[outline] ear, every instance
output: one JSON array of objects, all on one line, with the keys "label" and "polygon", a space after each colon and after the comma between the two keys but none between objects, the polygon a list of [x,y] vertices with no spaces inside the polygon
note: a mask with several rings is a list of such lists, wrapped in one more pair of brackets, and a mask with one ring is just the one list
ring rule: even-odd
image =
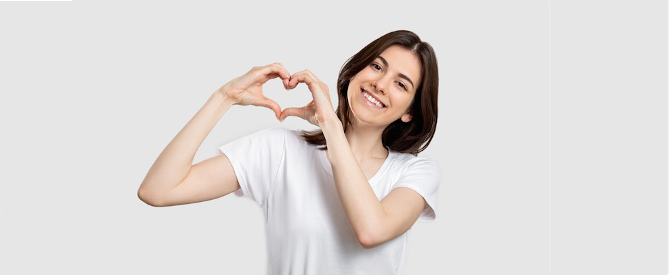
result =
[{"label": "ear", "polygon": [[407,114],[404,114],[401,118],[402,121],[406,123],[411,121],[412,117],[409,113],[405,113]]}]

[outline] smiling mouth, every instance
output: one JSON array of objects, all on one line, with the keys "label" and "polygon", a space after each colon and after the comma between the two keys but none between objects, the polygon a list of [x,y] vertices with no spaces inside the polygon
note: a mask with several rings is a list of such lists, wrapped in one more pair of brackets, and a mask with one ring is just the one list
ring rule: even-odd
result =
[{"label": "smiling mouth", "polygon": [[380,102],[371,95],[366,91],[363,89],[361,89],[362,94],[365,99],[370,103],[375,106],[379,108],[385,108],[386,106],[382,103]]}]

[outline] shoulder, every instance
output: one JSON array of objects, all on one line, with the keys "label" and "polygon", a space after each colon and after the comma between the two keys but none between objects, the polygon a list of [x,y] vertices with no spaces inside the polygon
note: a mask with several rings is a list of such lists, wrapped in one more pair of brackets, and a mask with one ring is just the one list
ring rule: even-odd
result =
[{"label": "shoulder", "polygon": [[285,129],[286,145],[294,149],[298,149],[299,148],[310,151],[315,149],[318,147],[315,145],[311,144],[304,139],[303,135],[307,130],[297,130]]},{"label": "shoulder", "polygon": [[268,128],[254,133],[248,136],[253,137],[269,139],[277,139],[282,141],[288,144],[298,145],[310,147],[317,147],[308,143],[303,137],[303,134],[308,130],[296,130],[288,129],[281,127],[274,127],[272,128]]},{"label": "shoulder", "polygon": [[439,168],[437,164],[433,161],[424,157],[419,156],[415,156],[411,154],[407,153],[401,153],[392,151],[389,153],[393,154],[393,160],[391,165],[393,166],[393,170],[399,173],[403,173],[413,171],[436,173],[439,174]]},{"label": "shoulder", "polygon": [[302,136],[303,132],[302,130],[293,130],[280,127],[274,127],[272,128],[267,128],[242,137],[224,146],[227,147],[250,148],[272,148],[273,150],[292,151],[313,151],[317,146],[309,144]]},{"label": "shoulder", "polygon": [[274,128],[268,128],[251,133],[237,138],[230,142],[221,146],[220,149],[226,152],[257,149],[258,148],[275,148],[283,146],[285,142],[286,130],[280,127],[276,127]]},{"label": "shoulder", "polygon": [[437,191],[439,187],[441,179],[439,170],[436,163],[424,157],[415,156],[410,154],[394,152],[393,167],[389,168],[394,174],[394,178],[391,184],[391,189],[402,187],[408,188],[417,192],[420,196],[424,198],[427,204],[420,216],[418,220],[428,221],[432,220],[436,217],[435,210],[437,195]]},{"label": "shoulder", "polygon": [[266,143],[271,144],[284,144],[289,130],[281,127],[274,127],[272,128],[267,128],[253,133],[242,138],[242,139],[246,139],[252,142]]},{"label": "shoulder", "polygon": [[275,127],[271,128],[267,128],[256,132],[251,135],[252,136],[267,137],[272,137],[285,136],[286,134],[289,130],[286,129],[281,127]]},{"label": "shoulder", "polygon": [[298,140],[302,140],[302,131],[300,130],[294,130],[282,128],[284,130],[287,137],[287,139]]}]

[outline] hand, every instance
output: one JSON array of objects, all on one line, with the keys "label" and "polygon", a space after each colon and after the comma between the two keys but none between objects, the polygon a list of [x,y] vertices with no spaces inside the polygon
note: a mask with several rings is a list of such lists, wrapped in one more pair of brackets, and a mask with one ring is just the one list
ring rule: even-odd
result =
[{"label": "hand", "polygon": [[255,67],[245,74],[232,80],[217,90],[232,101],[237,105],[251,105],[265,107],[274,111],[276,117],[279,118],[281,113],[281,107],[274,101],[265,97],[262,91],[262,85],[270,79],[278,77],[282,79],[285,88],[288,89],[290,75],[286,69],[279,63],[276,63],[261,67]]},{"label": "hand", "polygon": [[305,106],[300,108],[293,107],[284,109],[281,113],[279,120],[282,121],[288,116],[296,116],[306,120],[312,124],[322,128],[325,122],[330,119],[337,119],[330,99],[328,87],[322,82],[311,72],[306,69],[291,76],[287,86],[289,89],[293,89],[300,83],[305,83],[312,94],[313,100]]}]

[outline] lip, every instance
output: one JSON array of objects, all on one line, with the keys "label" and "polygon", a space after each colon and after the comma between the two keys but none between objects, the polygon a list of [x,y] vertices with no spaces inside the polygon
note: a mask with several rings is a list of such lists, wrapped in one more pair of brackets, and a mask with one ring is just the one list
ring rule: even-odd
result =
[{"label": "lip", "polygon": [[[379,98],[374,95],[366,90],[362,88],[361,89],[361,99],[366,103],[372,107],[376,108],[377,109],[382,109],[386,108],[386,104],[382,102]],[[383,107],[379,107],[375,104],[369,101],[363,94],[364,93],[366,93],[374,98],[379,102],[385,106]]]}]

